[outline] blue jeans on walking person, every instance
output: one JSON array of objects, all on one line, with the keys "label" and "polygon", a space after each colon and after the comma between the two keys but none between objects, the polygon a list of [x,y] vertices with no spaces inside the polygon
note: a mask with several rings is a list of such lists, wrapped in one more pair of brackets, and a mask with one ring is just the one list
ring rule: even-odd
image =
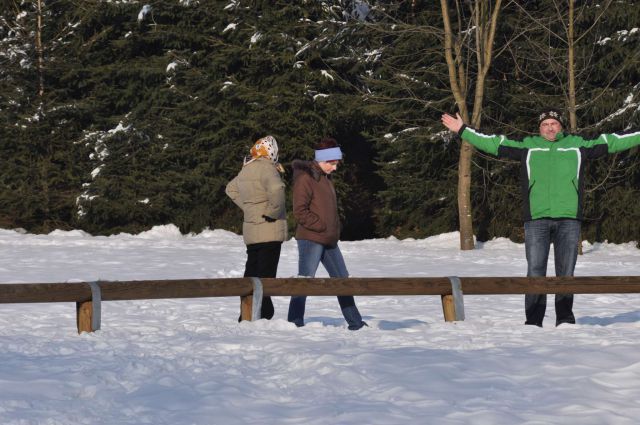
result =
[{"label": "blue jeans on walking person", "polygon": [[[298,240],[299,264],[298,275],[306,277],[314,277],[318,267],[321,261],[327,271],[330,277],[341,277],[345,278],[349,276],[342,254],[337,244],[334,246],[327,246],[308,240]],[[348,324],[349,330],[356,330],[362,328],[365,324],[355,304],[354,296],[338,296],[338,301],[343,315]],[[293,323],[299,327],[304,326],[304,317],[306,300],[307,296],[292,296],[290,302],[288,314],[288,321]]]},{"label": "blue jeans on walking person", "polygon": [[[577,219],[538,219],[525,222],[525,243],[526,255],[528,266],[527,277],[546,276],[548,259],[551,243],[554,247],[555,276],[573,276],[577,258],[581,224]],[[547,294],[526,294],[525,299],[526,324],[541,326],[545,315],[547,298]],[[573,303],[573,294],[555,294],[556,326],[562,323],[575,323],[575,318],[572,311]]]}]

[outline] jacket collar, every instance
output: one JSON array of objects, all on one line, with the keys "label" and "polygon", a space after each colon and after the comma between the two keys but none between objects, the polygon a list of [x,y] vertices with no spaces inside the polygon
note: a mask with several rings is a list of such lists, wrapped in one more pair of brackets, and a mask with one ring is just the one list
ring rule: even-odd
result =
[{"label": "jacket collar", "polygon": [[295,160],[292,162],[293,174],[294,180],[300,173],[304,173],[308,174],[317,181],[320,181],[321,177],[324,176],[328,178],[329,176],[325,174],[322,170],[318,165],[316,161],[309,161]]}]

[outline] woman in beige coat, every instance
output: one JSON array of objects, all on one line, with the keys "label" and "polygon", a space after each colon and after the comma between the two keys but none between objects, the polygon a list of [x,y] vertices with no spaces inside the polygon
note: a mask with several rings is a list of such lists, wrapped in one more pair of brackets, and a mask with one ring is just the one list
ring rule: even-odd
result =
[{"label": "woman in beige coat", "polygon": [[[285,205],[285,186],[280,176],[282,168],[278,162],[278,147],[274,136],[267,136],[258,140],[251,148],[250,155],[245,160],[240,173],[226,186],[226,194],[243,210],[243,238],[247,248],[247,258],[244,277],[276,277],[282,242],[287,239],[287,229]],[[273,304],[270,297],[263,297],[261,311],[261,318],[271,319],[274,314]]]}]

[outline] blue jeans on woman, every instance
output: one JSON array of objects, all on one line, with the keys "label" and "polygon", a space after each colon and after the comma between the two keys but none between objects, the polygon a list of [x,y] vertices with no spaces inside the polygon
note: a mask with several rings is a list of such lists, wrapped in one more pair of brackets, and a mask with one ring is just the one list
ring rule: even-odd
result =
[{"label": "blue jeans on woman", "polygon": [[[554,247],[555,276],[573,276],[577,258],[581,224],[577,219],[539,219],[525,222],[525,247],[528,266],[527,276],[531,277],[540,276],[546,276],[548,259],[551,243]],[[541,326],[545,315],[547,298],[547,294],[526,294],[525,299],[526,324]],[[575,318],[572,311],[573,303],[573,294],[555,294],[556,326],[562,323],[575,323]]]},{"label": "blue jeans on woman", "polygon": [[[321,261],[327,271],[330,277],[340,277],[345,278],[349,276],[342,254],[337,244],[334,246],[327,246],[308,240],[298,240],[299,264],[298,276],[314,277],[318,267]],[[348,329],[353,330],[357,330],[366,325],[361,316],[355,304],[354,296],[337,296],[344,317],[348,324]],[[306,300],[307,296],[292,296],[290,302],[288,314],[288,321],[293,323],[300,327],[304,326],[304,317]]]}]

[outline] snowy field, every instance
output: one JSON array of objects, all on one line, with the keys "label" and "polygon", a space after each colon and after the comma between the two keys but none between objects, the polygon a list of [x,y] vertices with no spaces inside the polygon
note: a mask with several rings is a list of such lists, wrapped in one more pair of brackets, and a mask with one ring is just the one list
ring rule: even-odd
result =
[{"label": "snowy field", "polygon": [[[288,298],[275,297],[275,320],[237,323],[239,300],[234,298],[105,302],[102,307],[102,330],[92,334],[76,334],[74,304],[0,304],[0,425],[142,424],[446,424],[509,425],[517,424],[636,425],[640,417],[640,295],[577,295],[574,303],[578,324],[556,327],[551,297],[544,328],[524,326],[523,296],[465,296],[465,322],[444,323],[439,297],[359,297],[355,299],[369,327],[356,332],[347,330],[334,297],[312,297],[307,301],[307,326],[299,329],[286,321]],[[245,257],[241,236],[218,230],[182,237],[174,226],[160,226],[142,234],[93,237],[78,231],[33,235],[0,229],[0,283],[242,277]],[[490,241],[469,252],[459,252],[457,233],[420,240],[385,239],[340,243],[352,276],[521,276],[525,274],[524,246],[502,239]],[[632,244],[585,244],[576,269],[576,275],[640,275],[640,251]],[[284,244],[278,276],[297,275],[297,248],[293,239]]]}]

